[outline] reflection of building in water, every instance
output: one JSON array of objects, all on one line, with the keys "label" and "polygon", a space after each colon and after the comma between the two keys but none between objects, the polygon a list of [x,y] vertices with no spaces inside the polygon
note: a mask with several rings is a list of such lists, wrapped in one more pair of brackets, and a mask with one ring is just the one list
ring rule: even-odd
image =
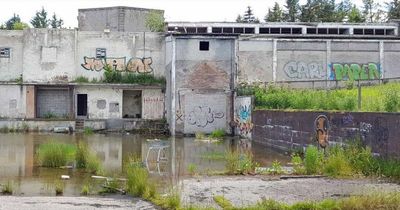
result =
[{"label": "reflection of building in water", "polygon": [[95,153],[100,160],[105,170],[108,171],[120,172],[122,168],[122,139],[120,138],[113,138],[111,141],[110,138],[106,138],[105,136],[95,136],[91,138],[88,138],[88,144],[90,149],[95,152]]},{"label": "reflection of building in water", "polygon": [[16,134],[18,135],[0,135],[0,177],[15,176],[28,176],[32,174],[33,162],[34,155],[33,150],[33,140],[29,139],[29,135],[22,135]]}]

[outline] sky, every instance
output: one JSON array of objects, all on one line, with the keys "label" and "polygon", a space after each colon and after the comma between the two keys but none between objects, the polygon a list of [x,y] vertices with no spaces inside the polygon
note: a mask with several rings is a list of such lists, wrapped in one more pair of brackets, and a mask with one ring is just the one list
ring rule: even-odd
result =
[{"label": "sky", "polygon": [[[114,6],[124,6],[148,8],[160,9],[165,10],[165,15],[166,21],[226,21],[230,22],[235,21],[238,14],[243,14],[247,6],[252,7],[256,17],[262,20],[268,9],[274,5],[275,0],[0,0],[2,3],[0,9],[0,24],[6,21],[16,13],[21,17],[22,21],[28,23],[34,15],[36,11],[40,10],[42,6],[47,10],[50,17],[54,13],[64,20],[64,27],[69,28],[73,28],[78,26],[77,16],[79,8],[88,8]],[[361,6],[362,0],[352,0],[353,3]],[[285,0],[276,0],[279,4],[284,5]],[[382,3],[388,0],[376,0],[376,2]],[[307,0],[300,0],[301,5]]]}]

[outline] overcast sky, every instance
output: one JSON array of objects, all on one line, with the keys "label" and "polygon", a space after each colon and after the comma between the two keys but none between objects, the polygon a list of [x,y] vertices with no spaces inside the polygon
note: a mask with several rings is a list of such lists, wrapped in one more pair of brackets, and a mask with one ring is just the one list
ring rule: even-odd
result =
[{"label": "overcast sky", "polygon": [[[64,27],[69,27],[73,28],[78,26],[77,17],[79,8],[87,8],[113,6],[125,6],[160,9],[165,10],[165,16],[167,21],[234,21],[238,14],[242,14],[248,5],[252,7],[256,16],[261,20],[265,15],[268,8],[273,6],[274,0],[1,0],[0,15],[0,23],[4,22],[10,18],[15,13],[19,15],[23,21],[28,23],[37,10],[43,6],[51,16],[54,12],[64,20]],[[362,0],[353,0],[354,4],[361,5]],[[282,5],[286,0],[275,0]],[[375,0],[383,4],[386,0]],[[307,0],[300,0],[301,4]]]}]

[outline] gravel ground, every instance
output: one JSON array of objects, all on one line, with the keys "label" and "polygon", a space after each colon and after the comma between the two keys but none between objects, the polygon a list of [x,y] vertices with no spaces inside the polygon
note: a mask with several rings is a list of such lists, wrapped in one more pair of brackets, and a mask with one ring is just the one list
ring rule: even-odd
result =
[{"label": "gravel ground", "polygon": [[69,210],[76,209],[80,210],[101,209],[126,209],[145,210],[156,209],[153,205],[147,202],[137,199],[126,196],[112,197],[62,197],[64,196],[56,197],[33,197],[11,196],[0,196],[0,209],[3,210],[21,210],[19,209],[28,210],[48,210],[52,209],[59,210]]},{"label": "gravel ground", "polygon": [[216,205],[213,199],[213,195],[222,195],[229,200],[236,206],[246,206],[254,204],[264,198],[271,199],[287,203],[292,203],[307,200],[321,200],[327,198],[337,198],[379,191],[400,191],[400,185],[389,183],[380,183],[370,180],[346,180],[322,178],[309,178],[281,180],[277,179],[273,180],[269,178],[263,177],[235,176],[237,177],[213,177],[186,179],[181,182],[183,191],[182,196],[183,202],[187,204],[193,204],[202,206],[215,207]]}]

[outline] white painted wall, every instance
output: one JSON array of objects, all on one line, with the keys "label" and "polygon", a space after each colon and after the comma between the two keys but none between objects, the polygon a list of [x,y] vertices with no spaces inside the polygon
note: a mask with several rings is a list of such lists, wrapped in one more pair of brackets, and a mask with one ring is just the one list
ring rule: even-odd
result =
[{"label": "white painted wall", "polygon": [[0,81],[9,81],[14,80],[19,78],[22,73],[23,67],[23,31],[18,31],[0,30],[0,48],[10,48],[10,58],[0,58]]},{"label": "white painted wall", "polygon": [[164,115],[164,104],[165,100],[164,97],[164,93],[162,93],[161,89],[148,89],[142,91],[142,118],[145,119],[162,119]]},{"label": "white painted wall", "polygon": [[26,90],[24,86],[18,85],[0,85],[0,94],[1,98],[0,103],[0,118],[23,118],[25,117],[26,109]]}]

